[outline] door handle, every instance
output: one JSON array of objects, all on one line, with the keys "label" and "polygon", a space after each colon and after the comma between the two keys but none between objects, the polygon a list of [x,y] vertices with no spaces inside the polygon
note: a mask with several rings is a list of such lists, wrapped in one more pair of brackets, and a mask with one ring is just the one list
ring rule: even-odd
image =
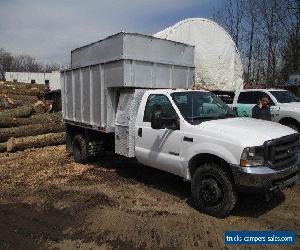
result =
[{"label": "door handle", "polygon": [[138,128],[138,136],[141,137],[142,137],[142,128]]}]

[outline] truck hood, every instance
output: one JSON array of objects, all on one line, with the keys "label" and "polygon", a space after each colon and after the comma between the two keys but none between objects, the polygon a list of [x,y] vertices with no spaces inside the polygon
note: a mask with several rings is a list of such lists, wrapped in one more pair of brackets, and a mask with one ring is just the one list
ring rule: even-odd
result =
[{"label": "truck hood", "polygon": [[292,134],[297,132],[296,131],[288,127],[282,125],[278,123],[250,118],[230,118],[226,119],[213,120],[204,122],[199,125],[197,125],[208,132],[218,134],[224,138],[235,140],[239,140],[242,145],[246,146],[257,146],[261,145],[266,141],[278,138]]},{"label": "truck hood", "polygon": [[290,110],[294,110],[300,112],[300,102],[293,102],[289,103],[280,103],[278,106],[284,109]]}]

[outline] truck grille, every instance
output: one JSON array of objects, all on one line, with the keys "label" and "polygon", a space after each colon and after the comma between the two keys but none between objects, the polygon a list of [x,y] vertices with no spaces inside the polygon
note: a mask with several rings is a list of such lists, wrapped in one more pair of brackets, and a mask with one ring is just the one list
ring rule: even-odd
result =
[{"label": "truck grille", "polygon": [[265,142],[264,147],[265,145],[265,158],[267,163],[270,167],[274,169],[279,170],[289,167],[293,165],[297,162],[298,157],[299,145],[299,134],[294,134]]}]

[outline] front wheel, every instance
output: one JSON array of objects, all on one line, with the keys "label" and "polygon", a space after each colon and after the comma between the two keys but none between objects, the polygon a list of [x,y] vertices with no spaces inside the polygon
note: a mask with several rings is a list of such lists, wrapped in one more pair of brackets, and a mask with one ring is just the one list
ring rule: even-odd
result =
[{"label": "front wheel", "polygon": [[191,185],[192,197],[194,201],[195,205],[200,211],[211,215],[217,217],[221,218],[227,216],[231,212],[234,207],[236,203],[237,198],[233,183],[229,175],[222,169],[217,165],[212,163],[202,165],[196,170],[193,176]]}]

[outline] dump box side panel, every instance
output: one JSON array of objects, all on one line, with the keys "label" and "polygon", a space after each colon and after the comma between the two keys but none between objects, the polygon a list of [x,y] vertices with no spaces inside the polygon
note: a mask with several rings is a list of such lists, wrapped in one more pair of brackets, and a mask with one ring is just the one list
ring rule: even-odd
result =
[{"label": "dump box side panel", "polygon": [[124,61],[122,60],[116,60],[118,61],[113,61],[108,63],[102,64],[101,63],[104,76],[104,82],[107,87],[122,87],[124,84]]},{"label": "dump box side panel", "polygon": [[[187,88],[192,86],[194,82],[194,77],[193,79],[194,72],[194,68],[185,66],[176,66],[172,65],[141,61],[131,60],[124,60],[124,82],[122,86],[126,87],[149,88]],[[120,86],[119,84],[115,85],[116,84],[112,85],[116,87]]]},{"label": "dump box side panel", "polygon": [[74,50],[71,53],[71,68],[88,66],[96,64],[100,64],[123,59],[130,59],[140,61],[145,61],[164,64],[168,64],[193,67],[194,65],[194,46],[187,45],[182,43],[172,41],[139,34],[125,33],[119,33],[105,39]]},{"label": "dump box side panel", "polygon": [[102,69],[101,71],[100,66],[101,65],[95,65],[97,66],[93,66],[90,68],[91,76],[90,89],[91,95],[90,93],[91,99],[90,104],[91,104],[90,108],[91,120],[91,124],[101,126],[105,125],[104,124],[100,122],[104,120],[104,113],[103,115],[104,110],[102,108],[105,102],[103,91],[104,93],[103,86],[103,76],[101,76]]},{"label": "dump box side panel", "polygon": [[74,50],[71,53],[71,68],[78,67],[83,67],[103,63],[110,61],[116,60],[117,58],[121,58],[123,51],[123,36],[121,32],[108,38],[82,47]]},{"label": "dump box side panel", "polygon": [[73,120],[73,90],[72,75],[72,71],[69,71],[64,73],[65,81],[64,80],[65,86],[65,100],[66,98],[65,107],[65,114],[64,114],[66,119]]},{"label": "dump box side panel", "polygon": [[188,66],[192,67],[194,63],[194,47],[184,44],[176,42],[163,39],[158,39],[154,37],[147,36],[139,34],[124,33],[123,48],[123,59],[133,59],[139,61],[145,61],[164,64],[170,64],[175,65]]},{"label": "dump box side panel", "polygon": [[94,65],[94,66],[75,69],[62,72],[62,83],[63,89],[62,93],[63,105],[62,109],[63,111],[63,118],[66,120],[84,125],[92,126],[99,129],[113,127],[115,118],[116,93],[115,89],[107,89],[104,79],[105,79],[105,73],[102,65]]}]

